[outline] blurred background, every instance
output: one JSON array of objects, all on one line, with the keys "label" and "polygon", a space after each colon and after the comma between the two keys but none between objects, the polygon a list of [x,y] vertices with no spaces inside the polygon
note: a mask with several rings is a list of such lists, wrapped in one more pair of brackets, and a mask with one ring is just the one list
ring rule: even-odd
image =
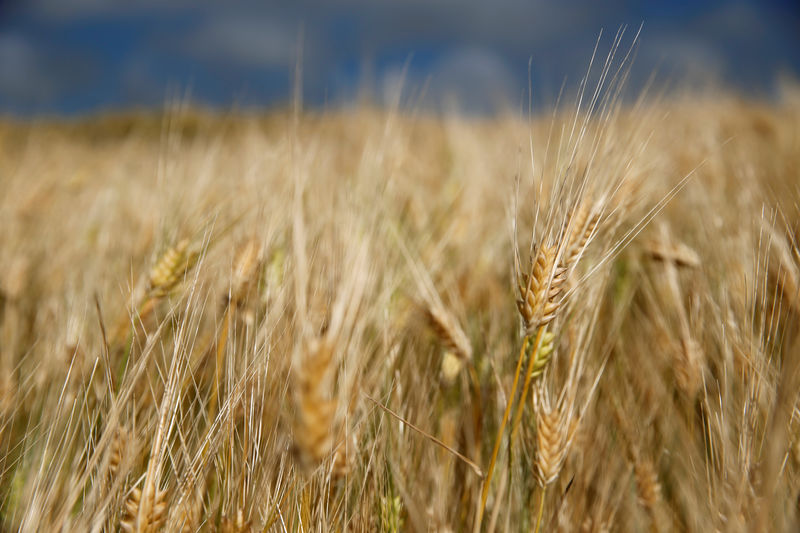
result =
[{"label": "blurred background", "polygon": [[399,99],[402,105],[438,108],[454,106],[463,111],[482,113],[525,105],[530,78],[535,101],[554,101],[562,84],[574,87],[586,71],[595,43],[602,32],[598,53],[605,57],[619,28],[627,26],[621,47],[622,55],[629,50],[641,25],[628,89],[637,93],[655,73],[658,84],[719,84],[768,99],[776,92],[780,78],[797,78],[800,67],[800,3],[796,0],[689,1],[677,0],[671,2],[510,0],[407,0],[394,2],[377,0],[306,0],[273,2],[189,0],[158,1],[42,0],[0,0],[0,114],[22,116],[69,115],[137,107],[160,107],[175,97],[222,109],[286,105],[292,97],[294,70],[301,57],[303,104],[323,109],[367,100],[381,106]]}]

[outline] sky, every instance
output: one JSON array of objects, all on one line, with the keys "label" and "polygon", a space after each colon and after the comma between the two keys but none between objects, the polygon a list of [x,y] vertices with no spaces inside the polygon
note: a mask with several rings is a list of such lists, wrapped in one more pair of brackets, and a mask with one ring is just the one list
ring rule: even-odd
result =
[{"label": "sky", "polygon": [[177,98],[223,109],[284,106],[292,98],[296,66],[302,65],[302,97],[306,107],[331,108],[367,99],[375,103],[459,108],[466,111],[489,112],[527,102],[529,81],[536,101],[554,100],[562,84],[574,87],[585,73],[599,37],[598,55],[605,57],[619,28],[626,28],[617,57],[632,51],[630,90],[637,91],[655,74],[657,80],[676,85],[714,82],[763,97],[775,95],[780,77],[800,78],[800,2],[796,0],[686,0],[637,2],[630,0],[306,0],[286,1],[138,0],[0,0],[0,114],[21,116],[70,115],[143,107],[160,107]]}]

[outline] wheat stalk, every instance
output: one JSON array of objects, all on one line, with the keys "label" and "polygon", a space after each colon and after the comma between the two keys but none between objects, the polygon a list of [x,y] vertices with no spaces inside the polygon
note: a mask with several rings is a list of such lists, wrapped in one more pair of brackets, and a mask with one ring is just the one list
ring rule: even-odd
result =
[{"label": "wheat stalk", "polygon": [[216,339],[214,383],[207,409],[210,419],[214,419],[217,415],[218,401],[222,385],[222,379],[225,362],[224,358],[229,333],[234,320],[234,314],[237,308],[243,304],[249,290],[255,281],[262,258],[262,249],[258,240],[251,238],[240,247],[234,260],[230,291],[224,301],[224,310],[221,329]]},{"label": "wheat stalk", "polygon": [[526,399],[533,379],[541,376],[548,364],[554,349],[553,334],[547,331],[547,327],[555,318],[562,303],[560,299],[568,274],[585,250],[596,231],[600,218],[601,207],[585,201],[574,208],[562,230],[561,243],[541,244],[532,258],[529,273],[520,275],[518,282],[519,297],[517,301],[517,307],[523,321],[525,334],[507,404],[495,442],[478,513],[477,530],[480,526],[488,494],[488,490],[505,428],[511,410],[523,359],[529,359],[512,427],[510,441],[513,445],[519,430]]},{"label": "wheat stalk", "polygon": [[[529,274],[521,276],[518,285],[520,296],[516,303],[524,323],[526,335],[518,359],[514,377],[503,416],[498,430],[484,484],[476,524],[476,530],[480,528],[488,495],[489,485],[492,478],[504,432],[512,407],[518,384],[523,361],[527,355],[535,354],[537,357],[530,357],[525,375],[525,384],[518,408],[518,413],[522,410],[524,399],[533,376],[536,360],[540,352],[546,331],[545,326],[553,320],[560,304],[557,298],[561,291],[567,270],[558,264],[558,247],[554,245],[541,245],[533,259]],[[535,339],[532,343],[528,337],[535,331]],[[544,369],[540,359],[539,369]],[[522,418],[520,414],[514,418]]]},{"label": "wheat stalk", "polygon": [[[530,330],[526,322],[526,336],[523,340],[523,350],[528,349],[528,367],[512,425],[511,438],[512,446],[515,441],[520,427],[526,399],[533,379],[542,375],[548,364],[554,349],[554,334],[547,331],[547,324],[554,319],[562,302],[554,299],[560,294],[562,284],[566,281],[567,273],[575,266],[576,262],[582,255],[596,231],[599,220],[599,207],[588,208],[589,203],[585,202],[574,210],[563,230],[565,247],[550,285],[547,298],[539,297],[540,304],[548,313],[548,322],[539,324],[535,340],[532,343],[528,335]],[[557,247],[551,246],[547,251],[540,250],[536,263],[542,265],[556,265]],[[534,266],[529,277],[544,276],[547,272],[542,266],[538,272]],[[523,318],[527,321],[528,315],[523,314]],[[544,285],[540,281],[538,285]]]},{"label": "wheat stalk", "polygon": [[[694,398],[697,394],[702,383],[703,363],[704,356],[701,346],[694,338],[689,318],[683,302],[682,293],[677,268],[680,263],[662,258],[662,268],[669,293],[670,303],[677,316],[680,330],[679,335],[680,346],[674,353],[674,370],[677,384],[683,393],[689,398]],[[666,224],[661,224],[661,242],[663,248],[672,248],[669,230]]]},{"label": "wheat stalk", "polygon": [[520,399],[512,424],[511,442],[514,442],[518,433],[524,409],[524,404],[529,388],[534,380],[543,374],[549,363],[554,351],[554,343],[555,335],[542,327],[535,340],[531,341],[527,336],[523,341],[523,348],[526,352],[529,363]]}]

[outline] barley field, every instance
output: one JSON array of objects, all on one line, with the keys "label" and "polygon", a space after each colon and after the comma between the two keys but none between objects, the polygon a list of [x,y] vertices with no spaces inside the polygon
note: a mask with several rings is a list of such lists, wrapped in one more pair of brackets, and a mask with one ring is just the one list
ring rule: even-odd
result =
[{"label": "barley field", "polygon": [[418,531],[795,531],[800,525],[800,247],[800,89],[790,83],[769,103],[714,90],[623,98],[612,72],[549,108],[480,117],[363,105],[344,110],[212,113],[178,103],[159,113],[111,114],[72,120],[2,121],[0,132],[0,504],[2,531]]}]

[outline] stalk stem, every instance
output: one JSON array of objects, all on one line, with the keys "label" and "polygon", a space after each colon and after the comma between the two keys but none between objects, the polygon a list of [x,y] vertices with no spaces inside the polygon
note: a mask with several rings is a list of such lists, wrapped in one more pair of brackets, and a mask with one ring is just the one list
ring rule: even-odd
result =
[{"label": "stalk stem", "polygon": [[213,423],[217,413],[218,401],[221,385],[223,368],[225,363],[225,351],[228,335],[232,320],[232,313],[231,304],[229,303],[226,308],[223,320],[223,326],[217,343],[216,350],[214,385],[208,407],[209,420]]},{"label": "stalk stem", "polygon": [[525,379],[520,397],[512,424],[511,443],[513,444],[517,436],[526,399],[532,380],[533,371],[546,329],[546,326],[542,326],[538,329],[534,347],[528,362]]},{"label": "stalk stem", "polygon": [[536,525],[535,529],[535,533],[539,533],[542,519],[543,515],[544,504],[546,492],[546,487],[543,487],[540,496],[539,507]]},{"label": "stalk stem", "polygon": [[[523,341],[519,356],[511,389],[509,393],[506,407],[495,441],[492,455],[482,490],[481,502],[478,512],[475,529],[476,533],[480,531],[491,481],[506,425],[509,417],[518,384],[523,360],[525,356],[527,347],[530,342],[530,338],[526,336]],[[544,328],[540,328],[536,338],[535,345],[540,346]]]}]

